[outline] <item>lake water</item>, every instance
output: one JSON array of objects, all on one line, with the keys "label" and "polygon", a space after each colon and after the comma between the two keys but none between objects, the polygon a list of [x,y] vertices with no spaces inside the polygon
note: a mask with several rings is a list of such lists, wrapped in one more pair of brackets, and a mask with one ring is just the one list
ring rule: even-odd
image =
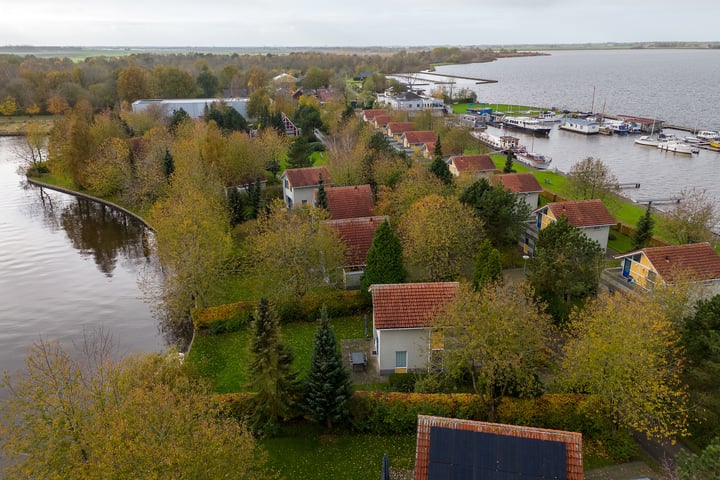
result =
[{"label": "lake water", "polygon": [[[586,111],[591,110],[595,90],[594,112],[601,112],[604,104],[606,113],[631,115],[662,119],[669,123],[708,130],[720,130],[720,50],[608,50],[604,51],[553,51],[547,56],[502,59],[495,62],[437,67],[437,72],[465,76],[498,80],[496,84],[477,85],[473,82],[458,80],[455,88],[471,88],[478,93],[478,102],[503,103]],[[640,182],[639,190],[624,190],[625,195],[636,200],[661,199],[677,195],[680,191],[694,187],[704,189],[720,204],[720,152],[704,151],[692,156],[662,152],[654,148],[635,145],[632,136],[588,136],[560,130],[556,126],[548,138],[534,138],[513,131],[512,135],[520,137],[523,145],[554,158],[551,167],[567,173],[575,162],[589,156],[599,158],[608,165],[620,182]],[[668,131],[683,136],[689,133]]]},{"label": "lake water", "polygon": [[81,338],[85,329],[101,328],[113,335],[122,353],[137,351],[156,351],[165,347],[166,343],[138,284],[146,267],[153,259],[148,254],[143,237],[149,233],[139,222],[107,207],[71,196],[23,184],[22,177],[17,174],[18,161],[15,152],[16,145],[23,139],[0,137],[0,270],[0,370],[14,371],[22,367],[27,347],[40,338],[59,339],[70,346],[72,341]]}]

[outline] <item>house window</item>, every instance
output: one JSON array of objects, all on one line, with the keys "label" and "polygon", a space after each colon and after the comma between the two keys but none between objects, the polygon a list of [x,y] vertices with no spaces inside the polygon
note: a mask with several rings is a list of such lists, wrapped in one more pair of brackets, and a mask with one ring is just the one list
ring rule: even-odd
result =
[{"label": "house window", "polygon": [[407,351],[396,351],[396,369],[401,368],[407,368]]},{"label": "house window", "polygon": [[306,205],[307,204],[307,200],[302,200],[302,205]]},{"label": "house window", "polygon": [[284,182],[285,189],[289,189],[289,184],[288,179],[285,179]]}]

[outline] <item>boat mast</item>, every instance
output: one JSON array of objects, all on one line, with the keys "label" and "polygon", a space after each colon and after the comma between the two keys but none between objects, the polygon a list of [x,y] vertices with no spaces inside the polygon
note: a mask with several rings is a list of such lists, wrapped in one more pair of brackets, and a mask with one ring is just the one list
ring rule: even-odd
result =
[{"label": "boat mast", "polygon": [[590,113],[593,113],[594,111],[595,92],[596,88],[597,87],[593,86],[593,90],[592,101]]}]

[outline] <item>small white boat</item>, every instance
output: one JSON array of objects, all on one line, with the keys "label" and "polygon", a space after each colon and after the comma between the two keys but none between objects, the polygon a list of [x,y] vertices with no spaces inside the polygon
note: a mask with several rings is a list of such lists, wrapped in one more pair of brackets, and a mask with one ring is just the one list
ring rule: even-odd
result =
[{"label": "small white boat", "polygon": [[644,135],[634,140],[634,143],[639,145],[657,147],[661,144],[660,140],[659,140],[648,135]]},{"label": "small white boat", "polygon": [[685,136],[681,139],[686,143],[692,144],[696,144],[700,143],[700,139],[698,137],[692,136]]},{"label": "small white boat", "polygon": [[559,127],[561,129],[571,131],[578,133],[589,135],[590,134],[595,134],[599,133],[600,124],[597,122],[584,119],[574,118],[567,118],[563,119]]},{"label": "small white boat", "polygon": [[523,149],[515,152],[516,158],[518,162],[534,168],[541,169],[547,169],[551,163],[552,159],[550,156],[545,155],[535,152],[528,152]]},{"label": "small white boat", "polygon": [[715,141],[720,140],[720,133],[716,131],[700,131],[695,134],[695,136],[699,139],[705,141]]},{"label": "small white boat", "polygon": [[548,123],[559,122],[564,118],[564,114],[559,114],[552,111],[546,111],[539,114],[536,118],[542,123]]},{"label": "small white boat", "polygon": [[674,141],[666,141],[664,142],[660,142],[657,146],[658,149],[666,151],[675,153],[692,154],[694,149],[689,145],[682,142]]}]

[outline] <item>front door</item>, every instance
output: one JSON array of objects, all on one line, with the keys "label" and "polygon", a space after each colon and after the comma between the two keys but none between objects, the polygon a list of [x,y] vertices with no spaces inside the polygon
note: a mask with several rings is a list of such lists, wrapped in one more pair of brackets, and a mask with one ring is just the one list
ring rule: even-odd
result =
[{"label": "front door", "polygon": [[396,360],[395,373],[407,373],[407,351],[396,351]]},{"label": "front door", "polygon": [[625,279],[630,277],[630,272],[632,261],[630,258],[626,258],[624,259],[623,260],[623,264],[622,275]]}]

